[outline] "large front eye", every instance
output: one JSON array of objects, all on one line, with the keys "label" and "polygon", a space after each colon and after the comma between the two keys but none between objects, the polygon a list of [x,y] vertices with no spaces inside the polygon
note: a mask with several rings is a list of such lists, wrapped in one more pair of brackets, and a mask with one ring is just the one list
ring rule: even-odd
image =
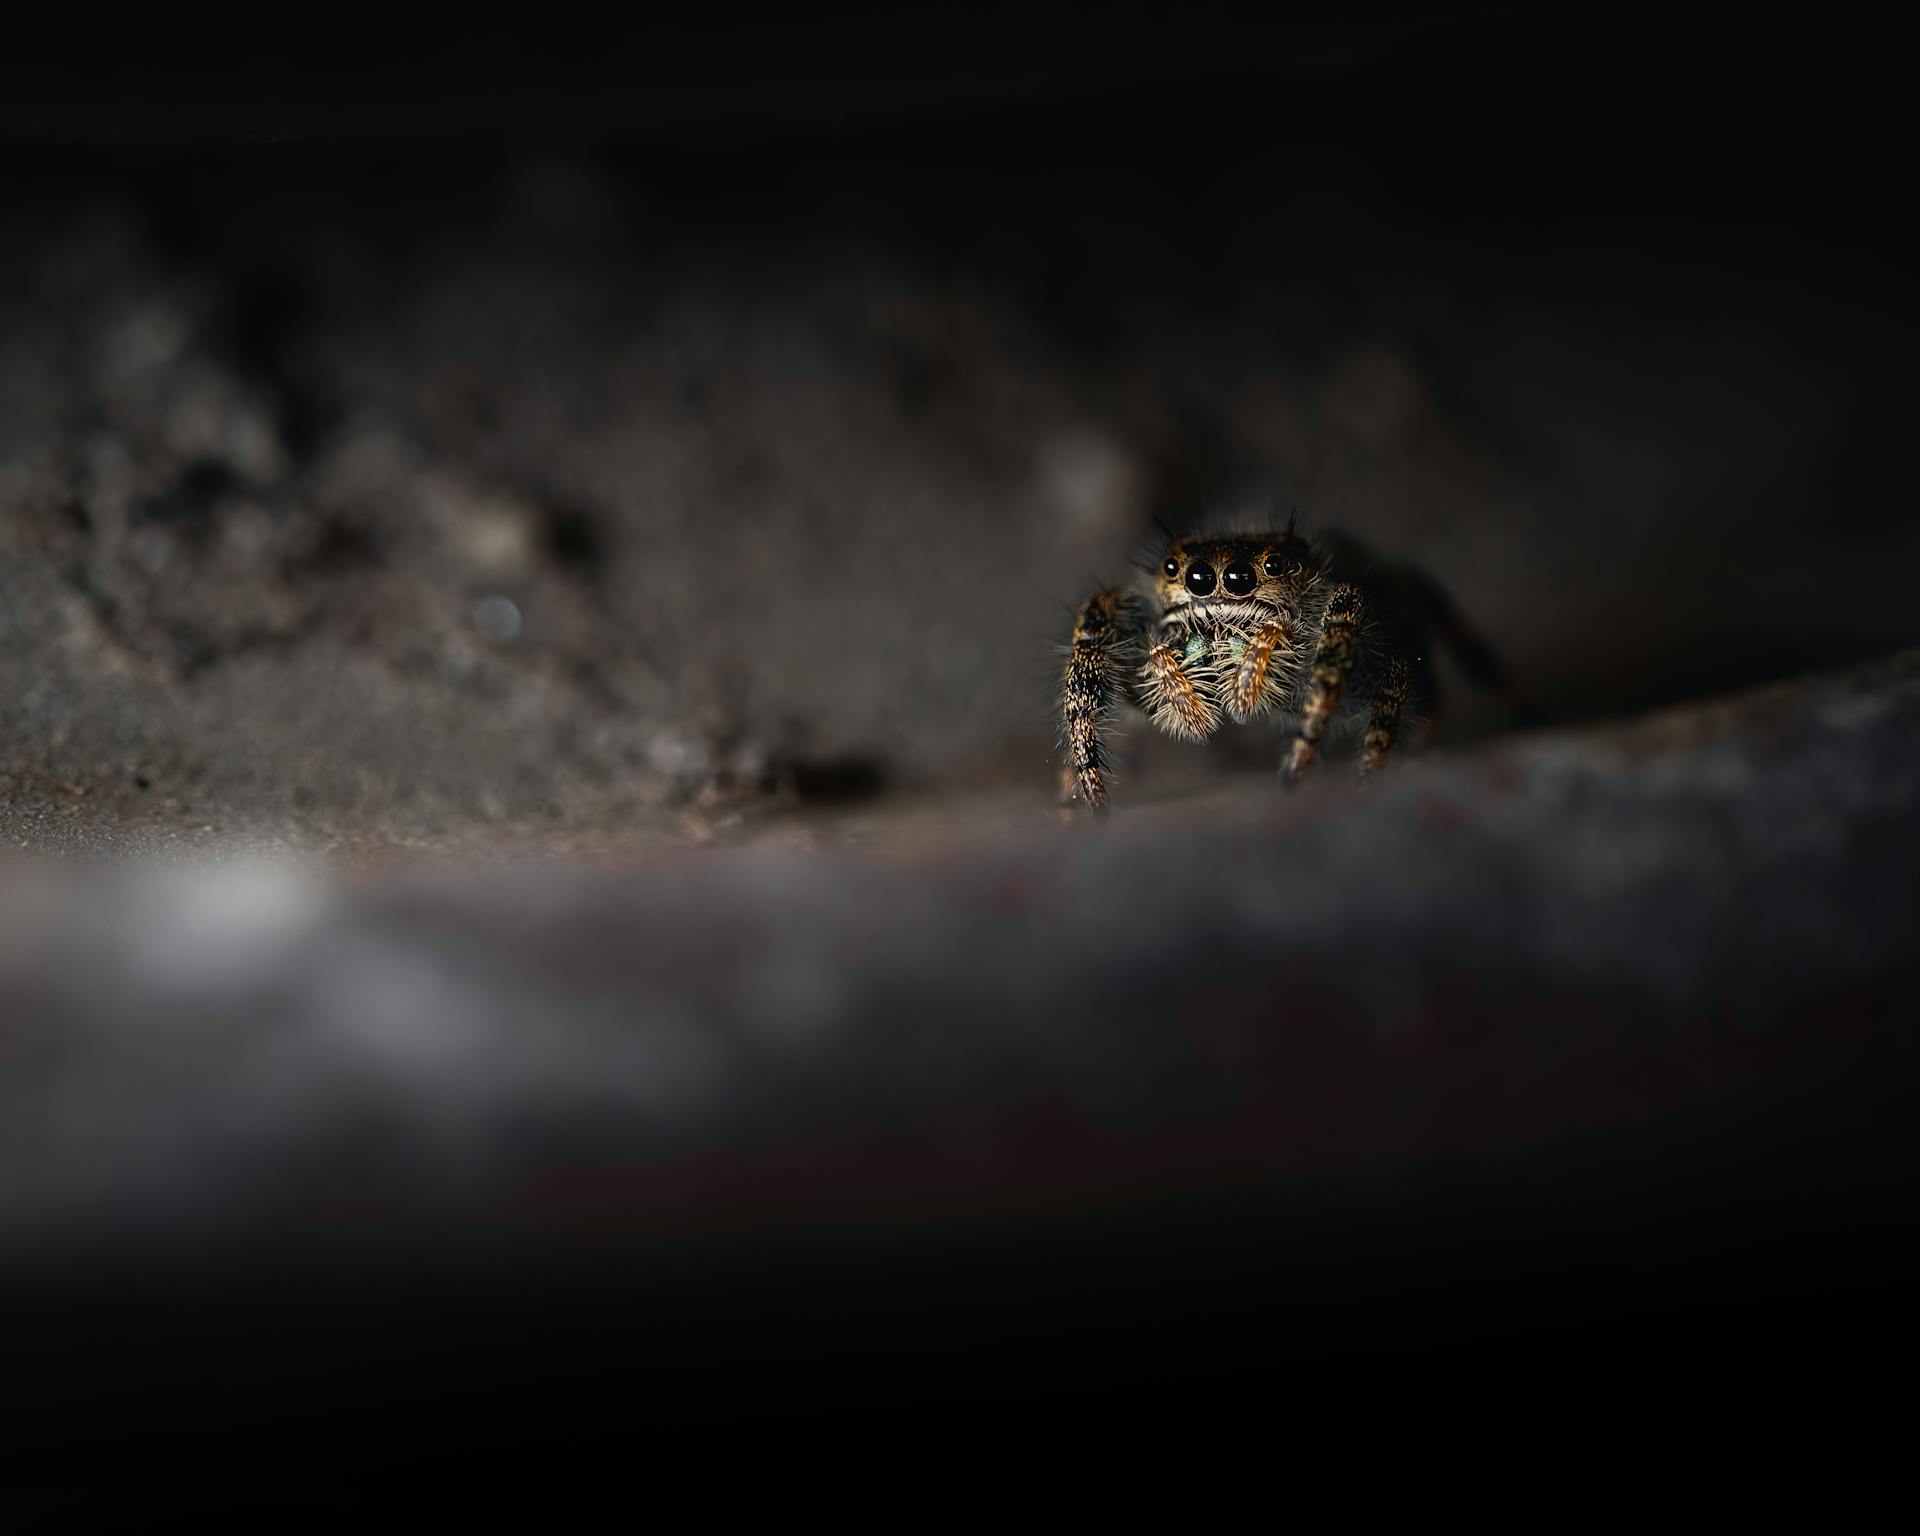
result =
[{"label": "large front eye", "polygon": [[1216,584],[1215,572],[1212,567],[1204,562],[1196,562],[1186,572],[1186,584],[1189,590],[1196,595],[1203,596],[1212,592]]},{"label": "large front eye", "polygon": [[1222,581],[1228,593],[1237,597],[1244,597],[1255,589],[1258,578],[1250,561],[1240,560],[1228,566],[1223,575]]}]

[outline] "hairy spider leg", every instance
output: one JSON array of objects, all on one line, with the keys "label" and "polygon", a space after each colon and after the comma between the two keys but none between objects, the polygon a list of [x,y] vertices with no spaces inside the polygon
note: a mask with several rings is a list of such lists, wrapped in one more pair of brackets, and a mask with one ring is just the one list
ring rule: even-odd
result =
[{"label": "hairy spider leg", "polygon": [[1137,702],[1156,726],[1178,739],[1200,742],[1214,733],[1220,722],[1219,708],[1203,678],[1196,677],[1185,657],[1186,635],[1177,631],[1162,636],[1151,648],[1141,666],[1137,682]]},{"label": "hairy spider leg", "polygon": [[1335,712],[1356,659],[1360,627],[1366,604],[1358,588],[1340,583],[1330,593],[1322,622],[1319,642],[1310,671],[1306,697],[1301,709],[1298,731],[1281,768],[1283,779],[1294,783],[1314,759],[1327,726]]},{"label": "hairy spider leg", "polygon": [[1248,638],[1227,686],[1226,708],[1233,721],[1245,723],[1275,708],[1286,695],[1293,650],[1291,632],[1283,622],[1275,620],[1260,625]]},{"label": "hairy spider leg", "polygon": [[1062,707],[1063,735],[1068,757],[1066,776],[1071,788],[1090,810],[1103,810],[1108,804],[1109,755],[1100,729],[1127,692],[1126,660],[1137,648],[1139,636],[1124,593],[1112,588],[1090,596],[1078,611],[1063,680]]},{"label": "hairy spider leg", "polygon": [[1364,736],[1359,773],[1363,781],[1383,766],[1395,744],[1410,678],[1409,665],[1403,657],[1391,657],[1369,695],[1369,722]]}]

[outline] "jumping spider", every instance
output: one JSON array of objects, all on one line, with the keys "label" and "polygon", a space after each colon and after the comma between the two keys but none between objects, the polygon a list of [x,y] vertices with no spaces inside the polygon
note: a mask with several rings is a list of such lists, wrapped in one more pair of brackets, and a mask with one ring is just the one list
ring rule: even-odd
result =
[{"label": "jumping spider", "polygon": [[1162,730],[1182,740],[1204,741],[1228,718],[1242,724],[1276,712],[1296,722],[1279,771],[1289,785],[1311,764],[1344,700],[1364,707],[1366,719],[1359,764],[1362,779],[1382,766],[1396,743],[1404,714],[1425,715],[1437,701],[1430,642],[1444,639],[1472,677],[1505,691],[1494,658],[1430,580],[1409,569],[1377,567],[1359,547],[1338,539],[1311,542],[1288,527],[1286,531],[1174,539],[1144,585],[1098,591],[1079,608],[1062,683],[1063,793],[1095,811],[1108,805],[1110,766],[1101,728],[1121,702],[1135,706]]}]

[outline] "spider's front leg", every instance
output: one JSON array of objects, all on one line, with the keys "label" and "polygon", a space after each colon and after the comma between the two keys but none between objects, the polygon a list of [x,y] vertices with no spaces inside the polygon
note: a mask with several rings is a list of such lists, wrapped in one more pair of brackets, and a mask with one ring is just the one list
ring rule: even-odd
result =
[{"label": "spider's front leg", "polygon": [[1260,626],[1246,639],[1227,682],[1226,703],[1228,712],[1235,721],[1243,724],[1266,713],[1281,703],[1286,692],[1288,672],[1293,658],[1291,631],[1284,621],[1275,619]]},{"label": "spider's front leg", "polygon": [[1128,698],[1129,674],[1139,651],[1141,626],[1132,601],[1120,590],[1106,590],[1092,595],[1078,611],[1063,680],[1062,695],[1063,740],[1068,755],[1063,787],[1091,810],[1104,810],[1108,804],[1109,756],[1100,730],[1117,704]]},{"label": "spider's front leg", "polygon": [[1178,739],[1198,742],[1210,737],[1220,724],[1220,709],[1211,687],[1195,671],[1205,667],[1212,649],[1206,639],[1177,624],[1154,638],[1139,671],[1135,699],[1156,726]]},{"label": "spider's front leg", "polygon": [[1366,608],[1360,589],[1343,583],[1332,589],[1323,617],[1319,642],[1311,667],[1297,735],[1282,766],[1282,778],[1289,783],[1295,782],[1316,756],[1323,735],[1336,710],[1357,656],[1359,632]]}]

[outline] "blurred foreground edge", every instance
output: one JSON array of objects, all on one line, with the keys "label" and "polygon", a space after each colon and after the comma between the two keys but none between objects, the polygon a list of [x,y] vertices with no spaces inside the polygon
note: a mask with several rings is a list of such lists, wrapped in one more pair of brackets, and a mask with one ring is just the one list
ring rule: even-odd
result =
[{"label": "blurred foreground edge", "polygon": [[[1165,1407],[1172,1392],[1236,1393],[1322,1373],[1642,1370],[1724,1384],[1788,1370],[1875,1374],[1904,1358],[1919,1150],[1913,1009],[1920,664],[1912,657],[1645,721],[1428,761],[1371,793],[1261,794],[897,861],[738,852],[628,875],[336,887],[263,930],[214,902],[193,922],[234,926],[224,965],[178,964],[201,928],[156,935],[115,872],[0,866],[0,907],[18,940],[31,898],[41,936],[0,948],[7,1078],[0,1090],[0,1319],[9,1392],[42,1433],[149,1434],[216,1420],[265,1439],[348,1420],[458,1439],[553,1402],[631,1422],[755,1418],[840,1390],[928,1413],[973,1404]],[[1214,967],[1196,1001],[1193,957]]]}]

